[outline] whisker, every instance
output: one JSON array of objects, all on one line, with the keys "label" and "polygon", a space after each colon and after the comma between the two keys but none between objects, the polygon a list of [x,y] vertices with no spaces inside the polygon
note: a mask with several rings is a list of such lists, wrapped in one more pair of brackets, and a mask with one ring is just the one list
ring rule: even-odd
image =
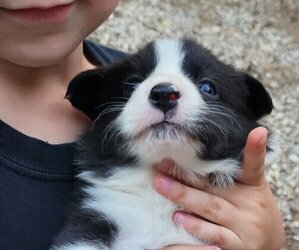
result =
[{"label": "whisker", "polygon": [[104,151],[105,142],[109,142],[111,138],[112,138],[117,131],[116,129],[109,137],[108,139],[108,136],[109,132],[114,128],[116,124],[115,121],[111,121],[105,129],[103,133],[105,133],[104,136],[104,138],[102,140],[102,151]]},{"label": "whisker", "polygon": [[229,108],[222,105],[217,104],[212,102],[208,102],[208,107],[207,107],[203,109],[208,112],[208,113],[220,115],[230,120],[232,125],[236,124],[242,133],[244,132],[242,127],[238,120],[235,117],[236,114],[230,109]]},{"label": "whisker", "polygon": [[95,110],[100,108],[104,106],[109,106],[113,104],[117,104],[115,105],[121,104],[125,105],[125,102],[121,101],[117,102],[107,102],[97,106],[97,107],[94,108]]},{"label": "whisker", "polygon": [[112,105],[106,108],[97,116],[92,125],[91,128],[92,132],[94,129],[95,125],[100,118],[105,115],[109,113],[117,112],[121,112],[123,110],[124,106],[124,104],[122,105]]},{"label": "whisker", "polygon": [[[223,136],[226,143],[227,148],[228,148],[228,144],[227,137],[228,135],[226,130],[210,119],[209,119],[205,117],[201,117],[201,123],[205,123],[211,125],[212,125],[217,129],[218,129]],[[216,137],[221,145],[222,141],[223,142],[219,136],[216,136]]]}]

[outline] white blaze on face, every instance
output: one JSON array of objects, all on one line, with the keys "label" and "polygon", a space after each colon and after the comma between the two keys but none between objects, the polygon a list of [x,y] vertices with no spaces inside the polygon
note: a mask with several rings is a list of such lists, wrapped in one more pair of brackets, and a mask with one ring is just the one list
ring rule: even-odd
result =
[{"label": "white blaze on face", "polygon": [[[182,69],[182,65],[185,55],[180,41],[176,40],[158,40],[155,44],[155,49],[157,61],[156,67],[150,75],[136,88],[116,122],[122,133],[127,136],[133,138],[148,130],[153,125],[159,123],[164,120],[164,115],[162,111],[152,105],[149,100],[150,93],[153,87],[161,83],[168,83],[174,85],[181,95],[178,101],[174,115],[166,121],[177,124],[183,127],[195,128],[195,122],[204,111],[205,104],[196,86],[185,74]],[[174,154],[178,149],[176,145],[182,146],[185,145],[192,149],[196,146],[197,151],[199,146],[183,135],[177,141],[155,140],[151,137],[147,137],[145,132],[145,135],[136,140],[132,150],[136,150],[138,146],[138,151],[141,155],[142,151],[140,145],[144,145],[144,150],[147,151],[158,143],[162,148],[170,145]],[[170,151],[166,155],[171,156]],[[192,150],[192,155],[196,153]],[[161,156],[163,158],[163,152]]]},{"label": "white blaze on face", "polygon": [[148,99],[152,88],[161,83],[169,83],[175,86],[181,95],[176,110],[175,115],[167,121],[183,125],[192,125],[192,121],[198,119],[198,115],[203,112],[202,110],[205,104],[197,88],[194,84],[184,73],[182,69],[182,65],[184,57],[184,53],[182,50],[182,44],[177,40],[158,40],[155,44],[155,48],[157,60],[157,65],[153,71],[136,89],[133,93],[117,121],[119,126],[121,127],[121,132],[128,136],[133,137],[141,133],[152,125],[160,122],[164,119],[164,115],[162,111],[152,106]]}]

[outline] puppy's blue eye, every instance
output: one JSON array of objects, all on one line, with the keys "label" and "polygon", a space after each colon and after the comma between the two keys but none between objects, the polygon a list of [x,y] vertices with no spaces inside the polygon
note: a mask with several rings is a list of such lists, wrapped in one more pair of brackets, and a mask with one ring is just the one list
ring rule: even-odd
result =
[{"label": "puppy's blue eye", "polygon": [[216,95],[216,91],[214,87],[210,82],[206,81],[201,81],[198,85],[199,90],[204,93],[211,95]]}]

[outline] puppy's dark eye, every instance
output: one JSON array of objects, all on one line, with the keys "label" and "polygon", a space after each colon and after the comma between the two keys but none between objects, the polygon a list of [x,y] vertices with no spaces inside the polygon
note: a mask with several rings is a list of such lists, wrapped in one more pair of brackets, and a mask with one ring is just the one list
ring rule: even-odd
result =
[{"label": "puppy's dark eye", "polygon": [[138,84],[134,83],[125,83],[125,94],[128,96],[130,96],[134,90],[138,87]]},{"label": "puppy's dark eye", "polygon": [[139,84],[144,80],[140,79],[142,78],[136,75],[131,75],[133,76],[129,76],[125,81],[126,83],[133,84]]},{"label": "puppy's dark eye", "polygon": [[142,81],[142,79],[140,77],[136,76],[131,76],[127,78],[124,83],[124,92],[127,97],[130,97],[133,92],[139,85]]},{"label": "puppy's dark eye", "polygon": [[206,94],[211,95],[213,96],[217,94],[215,87],[214,88],[213,84],[210,80],[205,79],[201,80],[198,84],[198,87],[201,92]]}]

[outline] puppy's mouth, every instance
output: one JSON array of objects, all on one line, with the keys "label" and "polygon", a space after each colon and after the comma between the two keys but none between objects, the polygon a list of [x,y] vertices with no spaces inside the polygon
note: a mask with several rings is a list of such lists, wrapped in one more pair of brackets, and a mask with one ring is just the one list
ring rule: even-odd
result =
[{"label": "puppy's mouth", "polygon": [[175,140],[182,136],[182,134],[186,134],[185,131],[181,125],[179,124],[163,120],[163,121],[153,124],[146,128],[137,135],[139,138],[144,136],[157,140],[167,140],[167,141],[171,140]]},{"label": "puppy's mouth", "polygon": [[181,126],[178,124],[172,122],[166,121],[168,120],[163,120],[163,121],[153,124],[150,126],[150,129],[156,130],[163,129],[171,128],[176,129],[181,129]]}]

